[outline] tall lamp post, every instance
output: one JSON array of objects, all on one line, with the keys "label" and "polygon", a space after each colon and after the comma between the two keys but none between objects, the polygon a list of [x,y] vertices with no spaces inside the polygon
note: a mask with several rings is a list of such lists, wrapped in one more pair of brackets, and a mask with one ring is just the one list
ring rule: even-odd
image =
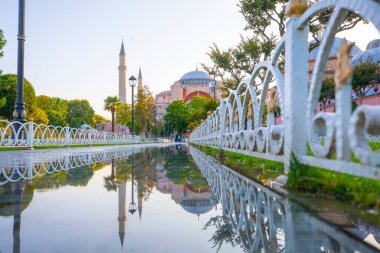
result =
[{"label": "tall lamp post", "polygon": [[209,87],[211,91],[212,88],[213,92],[213,97],[215,101],[216,97],[216,80],[214,75],[214,81],[209,82]]},{"label": "tall lamp post", "polygon": [[134,130],[134,87],[136,86],[137,80],[133,75],[129,78],[129,84],[132,90],[132,129],[131,133],[133,137],[135,133]]},{"label": "tall lamp post", "polygon": [[25,0],[19,0],[19,5],[18,28],[18,34],[17,38],[18,42],[18,48],[17,71],[17,77],[18,75],[17,84],[17,96],[15,104],[15,108],[13,114],[13,120],[22,123],[26,122],[26,115],[24,99],[24,55],[25,33]]}]

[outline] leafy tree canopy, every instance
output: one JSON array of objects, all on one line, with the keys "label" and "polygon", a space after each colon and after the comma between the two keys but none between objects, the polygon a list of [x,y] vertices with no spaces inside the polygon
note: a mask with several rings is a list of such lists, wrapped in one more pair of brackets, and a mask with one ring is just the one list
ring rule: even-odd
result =
[{"label": "leafy tree canopy", "polygon": [[36,97],[36,106],[41,109],[45,111],[49,120],[49,124],[51,125],[58,126],[65,126],[66,124],[67,116],[68,104],[67,106],[68,101],[65,100],[57,97],[50,97],[45,95],[41,95]]},{"label": "leafy tree canopy", "polygon": [[178,134],[182,134],[185,133],[188,127],[190,120],[189,108],[188,107],[182,100],[178,100],[173,102],[173,103],[169,105],[166,111],[166,115],[164,116],[165,124],[171,128],[173,130],[177,131]]},{"label": "leafy tree canopy", "polygon": [[377,63],[373,63],[369,61],[365,62],[363,62],[354,68],[352,87],[354,92],[359,99],[359,104],[362,104],[362,98],[365,96],[375,83],[379,83],[380,81],[380,67],[379,62]]},{"label": "leafy tree canopy", "polygon": [[137,133],[141,135],[147,135],[151,133],[152,127],[154,120],[154,114],[153,109],[155,101],[151,92],[148,86],[144,86],[144,88],[143,89],[138,91],[137,96],[137,100],[135,108],[135,133]]},{"label": "leafy tree canopy", "polygon": [[[212,62],[212,65],[202,64],[203,68],[210,74],[215,76],[218,81],[222,83],[221,90],[228,94],[230,89],[235,89],[240,82],[244,79],[246,75],[251,73],[257,63],[269,57],[274,49],[278,40],[286,33],[286,23],[288,19],[285,9],[288,0],[239,0],[239,5],[240,11],[246,22],[245,30],[251,32],[254,36],[246,38],[242,37],[238,45],[231,47],[226,50],[221,50],[215,42],[210,48],[210,50],[207,54]],[[315,41],[308,50],[311,50],[320,44],[320,39],[319,35],[328,22],[334,9],[329,9],[321,13],[311,20],[310,29],[311,34]],[[352,28],[360,22],[369,23],[354,12],[349,12],[346,16],[345,20],[336,32],[348,30]],[[279,67],[282,69],[284,60],[280,57]],[[314,4],[319,0],[310,0],[309,4]],[[263,74],[258,77],[263,79]]]},{"label": "leafy tree canopy", "polygon": [[[1,96],[0,109],[0,117],[10,120],[12,119],[12,115],[14,110],[17,92],[17,75],[13,74],[0,75],[0,92]],[[26,109],[27,117],[34,112],[36,108],[35,101],[35,91],[32,85],[28,80],[24,79],[24,98]]]},{"label": "leafy tree canopy", "polygon": [[48,115],[47,115],[45,111],[39,108],[36,108],[36,109],[33,113],[29,115],[29,120],[33,120],[35,123],[39,124],[43,124],[48,125],[49,123]]},{"label": "leafy tree canopy", "polygon": [[97,123],[101,123],[110,122],[110,120],[100,115],[96,114],[95,113],[93,117],[93,121],[94,127]]},{"label": "leafy tree canopy", "polygon": [[87,100],[83,99],[82,100],[76,99],[77,100],[72,100],[67,103],[68,108],[67,115],[68,113],[68,117],[67,119],[70,126],[70,127],[74,127],[78,128],[79,127],[83,124],[93,125],[93,121],[94,111]]},{"label": "leafy tree canopy", "polygon": [[196,96],[188,103],[189,113],[190,113],[189,126],[190,130],[192,130],[196,128],[201,122],[207,118],[208,114],[208,112],[212,112],[218,107],[219,103],[216,101],[210,98],[206,98],[198,96]]},{"label": "leafy tree canopy", "polygon": [[333,99],[335,96],[335,82],[333,78],[326,78],[323,80],[319,102],[322,103],[323,109],[325,112],[326,110],[326,104],[328,101],[328,99]]},{"label": "leafy tree canopy", "polygon": [[122,105],[118,106],[116,114],[116,121],[118,124],[131,126],[131,116],[132,114],[131,109],[131,105],[127,104],[120,104]]},{"label": "leafy tree canopy", "polygon": [[[0,28],[0,58],[3,57],[4,53],[3,50],[2,50],[6,43],[6,40],[4,38],[3,32]],[[2,72],[0,69],[0,74],[2,74]],[[1,103],[0,105],[1,107]]]}]

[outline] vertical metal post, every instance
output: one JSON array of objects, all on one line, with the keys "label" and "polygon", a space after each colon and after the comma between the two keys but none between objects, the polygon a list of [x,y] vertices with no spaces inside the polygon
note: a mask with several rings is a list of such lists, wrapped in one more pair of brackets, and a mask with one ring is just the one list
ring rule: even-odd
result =
[{"label": "vertical metal post", "polygon": [[131,132],[132,136],[134,136],[135,132],[134,134],[134,86],[132,86],[132,134]]},{"label": "vertical metal post", "polygon": [[[17,84],[17,95],[14,112],[13,113],[13,117],[14,121],[17,121],[22,123],[26,122],[26,115],[24,99],[24,55],[25,33],[25,0],[19,0],[19,5],[18,34],[17,38],[18,42],[18,47],[17,70],[17,77],[18,75]],[[16,127],[18,128],[21,126],[17,123]]]},{"label": "vertical metal post", "polygon": [[33,149],[34,135],[34,127],[33,122],[29,122],[28,125],[28,129],[27,142],[30,149]]},{"label": "vertical metal post", "polygon": [[304,156],[307,152],[307,128],[306,123],[308,83],[308,26],[306,26],[302,29],[297,28],[297,21],[298,17],[291,17],[287,24],[287,28],[285,48],[285,93],[284,123],[285,131],[285,172],[289,174],[290,166],[290,162],[293,154]]}]

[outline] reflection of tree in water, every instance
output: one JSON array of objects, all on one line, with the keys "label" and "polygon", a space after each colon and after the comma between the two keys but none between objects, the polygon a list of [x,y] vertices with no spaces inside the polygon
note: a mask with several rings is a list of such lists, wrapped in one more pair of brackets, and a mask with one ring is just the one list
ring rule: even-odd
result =
[{"label": "reflection of tree in water", "polygon": [[86,166],[78,168],[74,168],[67,171],[63,171],[63,170],[49,174],[41,175],[43,176],[38,176],[31,181],[35,189],[57,189],[64,186],[68,185],[75,186],[86,186],[94,174],[94,172],[91,166]]},{"label": "reflection of tree in water", "polygon": [[[156,164],[163,162],[167,156],[167,150],[163,148],[146,148],[145,151],[135,154],[134,155],[134,162],[135,180],[137,183],[138,194],[146,200],[148,199],[154,187],[154,176],[156,172]],[[109,191],[117,191],[119,184],[123,182],[127,182],[131,179],[132,167],[132,163],[130,157],[127,159],[112,159],[111,164],[111,175],[104,177],[104,187]]]},{"label": "reflection of tree in water", "polygon": [[[13,216],[14,214],[14,206],[17,200],[16,200],[11,187],[12,183],[7,183],[7,184],[0,186],[0,216]],[[21,209],[22,211],[26,209],[31,202],[33,198],[33,186],[27,183],[25,183],[25,189],[24,189],[21,201]]]},{"label": "reflection of tree in water", "polygon": [[174,155],[170,156],[166,165],[165,168],[167,171],[167,176],[173,183],[177,184],[182,185],[186,183],[190,183],[194,187],[199,189],[208,188],[208,184],[206,179],[200,170],[195,164],[189,155],[184,152],[183,150],[179,149]]},{"label": "reflection of tree in water", "polygon": [[215,228],[215,231],[209,241],[213,243],[213,248],[216,248],[217,252],[220,250],[223,245],[228,244],[235,248],[237,246],[238,246],[243,249],[241,239],[238,233],[234,232],[231,224],[228,220],[228,218],[224,216],[218,215],[219,216],[212,217],[205,225],[203,229],[204,230],[206,230],[210,228]]}]

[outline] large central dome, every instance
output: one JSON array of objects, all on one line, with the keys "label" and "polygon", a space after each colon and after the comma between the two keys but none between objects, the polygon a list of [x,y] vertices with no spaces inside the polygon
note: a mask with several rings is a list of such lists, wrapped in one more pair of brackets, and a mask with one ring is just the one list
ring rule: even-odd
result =
[{"label": "large central dome", "polygon": [[209,75],[208,73],[201,71],[195,70],[197,71],[192,71],[187,73],[181,77],[180,82],[181,85],[207,85],[212,81],[214,81]]}]

